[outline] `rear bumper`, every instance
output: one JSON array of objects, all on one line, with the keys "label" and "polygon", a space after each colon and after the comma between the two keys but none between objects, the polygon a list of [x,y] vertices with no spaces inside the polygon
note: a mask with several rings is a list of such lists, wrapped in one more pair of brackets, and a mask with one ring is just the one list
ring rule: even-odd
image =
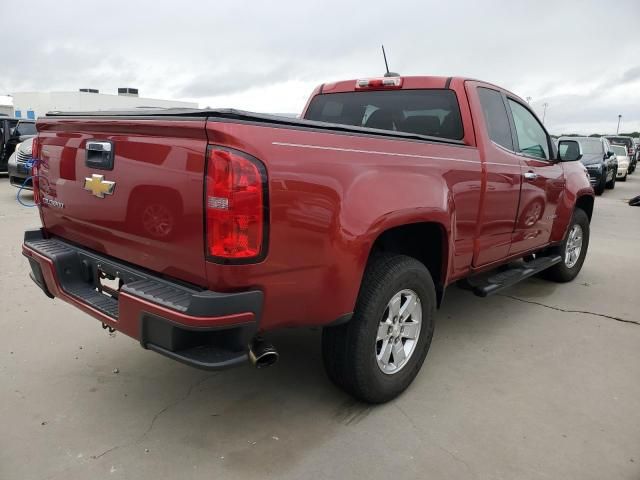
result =
[{"label": "rear bumper", "polygon": [[[51,298],[57,297],[73,305],[109,326],[140,341],[143,347],[190,365],[209,370],[223,369],[247,362],[249,343],[257,331],[263,300],[263,293],[259,291],[224,293],[196,289],[149,273],[144,270],[76,246],[56,238],[45,238],[41,230],[25,231],[23,254],[29,260],[32,280]],[[100,286],[99,272],[121,279],[121,287],[115,295],[106,295]]]}]

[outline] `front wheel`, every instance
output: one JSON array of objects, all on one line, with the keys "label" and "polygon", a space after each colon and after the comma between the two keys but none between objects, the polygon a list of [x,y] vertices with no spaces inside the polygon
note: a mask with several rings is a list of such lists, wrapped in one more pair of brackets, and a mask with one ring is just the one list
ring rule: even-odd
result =
[{"label": "front wheel", "polygon": [[561,262],[551,267],[543,272],[543,276],[547,279],[562,283],[571,281],[577,276],[581,269],[585,259],[589,243],[590,229],[589,219],[586,213],[581,209],[576,209],[574,213],[566,236],[562,243],[556,247],[551,248],[549,253],[553,255],[559,255],[563,258]]},{"label": "front wheel", "polygon": [[617,168],[613,173],[612,179],[608,182],[606,184],[606,188],[609,189],[614,189],[616,181],[617,175]]},{"label": "front wheel", "polygon": [[594,190],[595,194],[599,196],[603,194],[605,190],[607,182],[607,178],[606,171],[601,174],[601,176],[597,183],[594,187]]},{"label": "front wheel", "polygon": [[322,338],[323,361],[328,375],[333,382],[358,399],[370,403],[383,403],[396,397],[411,384],[421,367],[427,354],[433,334],[436,299],[434,283],[428,270],[422,263],[408,256],[392,254],[384,254],[371,259],[366,270],[353,317],[347,324],[324,328]]}]

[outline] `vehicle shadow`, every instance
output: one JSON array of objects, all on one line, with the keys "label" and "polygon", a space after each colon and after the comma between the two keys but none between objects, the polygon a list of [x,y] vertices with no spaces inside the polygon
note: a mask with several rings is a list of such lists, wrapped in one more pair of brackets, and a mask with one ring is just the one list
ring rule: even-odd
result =
[{"label": "vehicle shadow", "polygon": [[[89,394],[78,395],[78,408],[91,418],[98,418],[106,412],[112,412],[107,421],[122,425],[122,431],[131,433],[103,436],[89,457],[97,462],[132,461],[144,456],[145,449],[156,452],[168,449],[173,460],[187,452],[198,466],[218,465],[247,477],[278,475],[292,468],[317,448],[334,437],[340,429],[351,428],[367,418],[374,408],[355,400],[338,389],[329,381],[323,370],[320,351],[320,329],[287,329],[268,336],[277,347],[282,358],[275,366],[258,370],[250,366],[217,372],[205,372],[181,365],[151,352],[142,351],[127,340],[127,358],[120,361],[117,376],[103,364],[93,364],[91,376],[80,379]],[[288,451],[296,453],[283,462],[274,463],[274,458]],[[109,362],[120,354],[116,351],[108,351]],[[114,412],[113,399],[118,398],[119,405]],[[133,419],[136,428],[126,425]]]},{"label": "vehicle shadow", "polygon": [[[163,450],[170,444],[174,450],[187,451],[198,465],[220,462],[237,474],[253,477],[279,475],[295,466],[324,444],[333,440],[346,429],[352,429],[362,422],[382,422],[392,417],[401,422],[407,422],[396,404],[414,400],[426,389],[439,389],[438,371],[469,336],[477,343],[490,342],[511,319],[500,312],[508,299],[494,298],[493,306],[486,306],[486,300],[475,297],[468,292],[452,287],[448,292],[443,309],[438,313],[436,332],[432,349],[413,387],[396,401],[381,406],[373,406],[358,402],[334,386],[325,375],[321,361],[320,339],[321,329],[288,329],[270,334],[268,338],[278,349],[282,357],[276,365],[259,370],[249,366],[218,372],[205,372],[193,369],[127,344],[127,355],[118,375],[114,375],[103,365],[95,365],[92,377],[98,380],[97,390],[107,389],[108,393],[85,395],[83,408],[98,416],[114,396],[122,400],[118,410],[127,409],[125,416],[113,415],[109,420],[126,423],[131,418],[136,419],[136,433],[123,440],[104,444],[91,455],[95,460],[124,454],[132,462],[147,448],[152,451]],[[273,461],[284,452],[292,452],[283,463]],[[109,350],[109,358],[126,356]],[[496,315],[480,311],[496,310]]]}]

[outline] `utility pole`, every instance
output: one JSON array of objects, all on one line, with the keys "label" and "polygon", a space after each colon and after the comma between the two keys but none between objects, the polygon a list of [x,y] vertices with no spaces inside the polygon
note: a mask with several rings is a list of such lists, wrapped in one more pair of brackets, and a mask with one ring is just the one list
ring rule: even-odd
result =
[{"label": "utility pole", "polygon": [[548,103],[546,102],[544,103],[543,104],[544,109],[543,112],[543,117],[542,122],[544,126],[545,121],[547,106],[548,108]]},{"label": "utility pole", "polygon": [[525,98],[528,104],[530,104],[532,97],[530,96],[528,96]]},{"label": "utility pole", "polygon": [[619,114],[618,117],[618,123],[617,127],[616,134],[619,134],[619,129],[622,116],[622,115]]}]

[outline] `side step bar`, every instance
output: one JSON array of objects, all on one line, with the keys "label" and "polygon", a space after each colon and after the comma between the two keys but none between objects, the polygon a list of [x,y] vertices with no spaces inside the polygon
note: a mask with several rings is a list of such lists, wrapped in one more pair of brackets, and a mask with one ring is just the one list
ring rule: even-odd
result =
[{"label": "side step bar", "polygon": [[550,256],[539,257],[527,262],[515,262],[499,269],[487,272],[470,277],[460,282],[460,287],[471,290],[476,296],[485,297],[494,294],[502,290],[510,287],[562,261],[562,257],[558,255]]}]

